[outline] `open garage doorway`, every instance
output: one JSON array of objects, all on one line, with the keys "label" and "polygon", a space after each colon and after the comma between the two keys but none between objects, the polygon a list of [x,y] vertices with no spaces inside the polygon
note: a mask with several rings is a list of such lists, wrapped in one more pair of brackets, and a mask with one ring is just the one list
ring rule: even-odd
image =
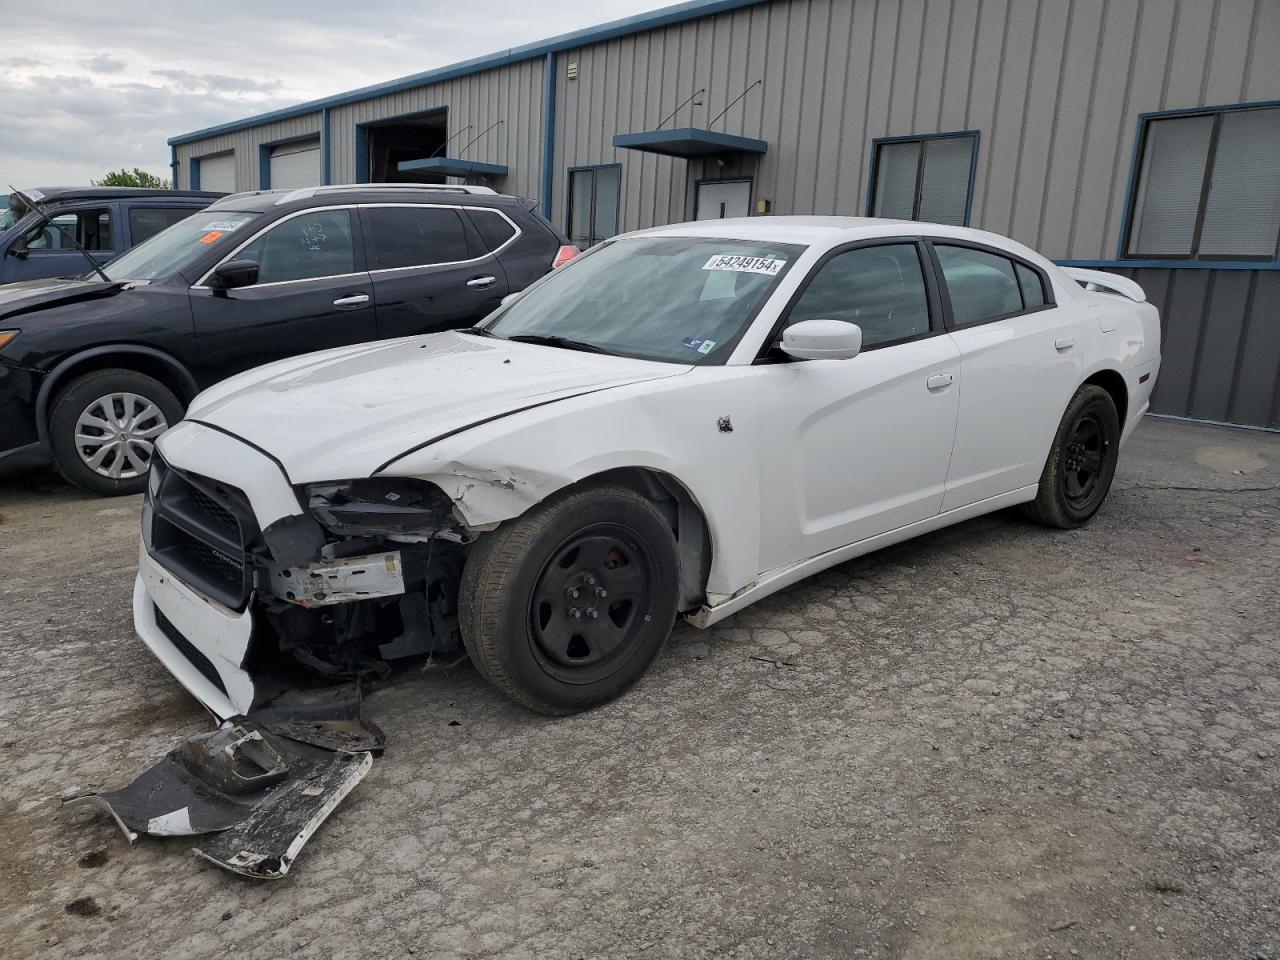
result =
[{"label": "open garage doorway", "polygon": [[447,178],[438,174],[422,171],[400,171],[399,164],[404,161],[423,159],[442,154],[447,135],[447,109],[443,108],[422,113],[397,117],[358,126],[358,158],[361,162],[356,177],[361,182],[385,183],[391,182],[444,183]]}]

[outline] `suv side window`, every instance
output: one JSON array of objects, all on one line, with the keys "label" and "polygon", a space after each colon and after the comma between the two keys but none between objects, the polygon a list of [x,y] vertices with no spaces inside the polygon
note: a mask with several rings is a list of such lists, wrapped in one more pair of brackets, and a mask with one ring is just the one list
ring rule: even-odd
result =
[{"label": "suv side window", "polygon": [[349,210],[339,209],[301,213],[271,228],[234,255],[234,259],[252,259],[259,264],[259,284],[339,276],[355,272],[355,257]]},{"label": "suv side window", "polygon": [[137,245],[196,212],[196,208],[184,207],[135,207],[130,208],[128,212],[131,245]]},{"label": "suv side window", "polygon": [[464,261],[472,257],[465,226],[457,210],[447,207],[407,206],[369,206],[362,209],[366,233],[366,246],[370,270],[392,269]]},{"label": "suv side window", "polygon": [[494,211],[470,209],[467,213],[481,237],[487,252],[491,253],[507,243],[516,234],[516,229],[505,217]]},{"label": "suv side window", "polygon": [[65,213],[52,217],[52,224],[44,223],[28,231],[24,238],[25,245],[30,251],[51,250],[75,250],[74,245],[66,237],[74,237],[79,244],[89,251],[111,251],[113,247],[110,210],[106,209],[92,209]]},{"label": "suv side window", "polygon": [[855,248],[838,254],[821,265],[789,312],[787,325],[810,319],[832,319],[857,323],[862,330],[864,347],[870,347],[912,338],[929,332],[929,312],[928,295],[918,251],[915,243],[903,242]]},{"label": "suv side window", "polygon": [[934,243],[934,247],[951,301],[953,324],[958,327],[979,323],[1019,313],[1024,309],[1023,294],[1012,260],[992,252],[965,247]]}]

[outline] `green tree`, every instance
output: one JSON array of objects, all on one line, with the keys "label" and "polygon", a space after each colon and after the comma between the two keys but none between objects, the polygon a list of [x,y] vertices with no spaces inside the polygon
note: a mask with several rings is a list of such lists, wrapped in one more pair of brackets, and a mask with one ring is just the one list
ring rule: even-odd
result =
[{"label": "green tree", "polygon": [[147,188],[156,189],[170,189],[170,181],[136,167],[131,170],[122,169],[109,172],[103,179],[91,182],[92,186]]}]

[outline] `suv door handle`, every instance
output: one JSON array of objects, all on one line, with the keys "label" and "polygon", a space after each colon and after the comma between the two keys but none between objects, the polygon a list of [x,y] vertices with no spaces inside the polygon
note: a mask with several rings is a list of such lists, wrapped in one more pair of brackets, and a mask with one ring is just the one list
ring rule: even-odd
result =
[{"label": "suv door handle", "polygon": [[939,391],[949,386],[953,383],[953,375],[949,373],[944,373],[929,377],[926,382],[927,388],[932,391]]},{"label": "suv door handle", "polygon": [[496,281],[496,276],[480,276],[469,279],[465,282],[468,287],[479,289],[484,289],[493,285]]},{"label": "suv door handle", "polygon": [[364,305],[368,303],[370,299],[368,295],[364,294],[353,294],[340,297],[333,301],[333,305],[343,309],[356,307]]},{"label": "suv door handle", "polygon": [[1060,352],[1064,352],[1074,347],[1075,342],[1074,338],[1068,337],[1062,337],[1055,340],[1055,349]]}]

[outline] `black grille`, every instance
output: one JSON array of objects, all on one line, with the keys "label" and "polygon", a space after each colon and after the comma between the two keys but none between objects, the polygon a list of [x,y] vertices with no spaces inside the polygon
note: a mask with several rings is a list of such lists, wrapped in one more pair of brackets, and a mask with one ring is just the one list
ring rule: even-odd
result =
[{"label": "black grille", "polygon": [[226,696],[227,690],[213,663],[184,636],[153,603],[153,609],[156,623],[160,630],[174,646],[197,670],[204,677]]},{"label": "black grille", "polygon": [[253,585],[252,569],[247,550],[259,533],[248,500],[241,491],[213,479],[179,471],[162,464],[160,470],[153,476],[149,492],[152,507],[151,554],[158,562],[184,582],[226,606],[241,609],[247,601]]}]

